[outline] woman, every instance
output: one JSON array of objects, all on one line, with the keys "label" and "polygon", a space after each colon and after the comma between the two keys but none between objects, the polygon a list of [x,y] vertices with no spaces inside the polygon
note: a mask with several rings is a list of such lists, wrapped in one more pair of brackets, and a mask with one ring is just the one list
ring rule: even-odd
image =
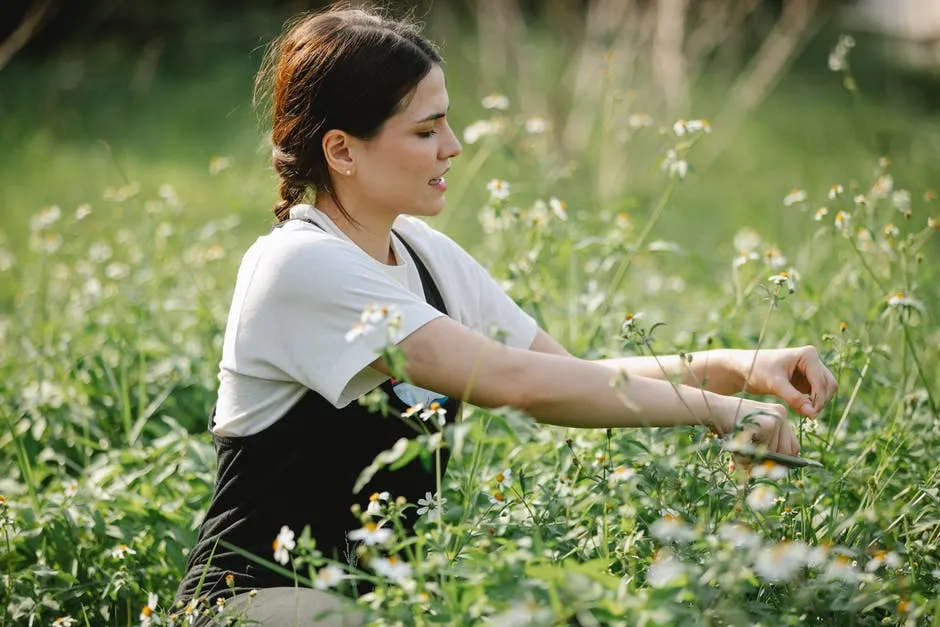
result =
[{"label": "woman", "polygon": [[[361,11],[336,9],[295,20],[273,47],[273,164],[280,177],[280,200],[274,208],[278,226],[249,248],[240,266],[223,344],[218,400],[210,426],[220,461],[216,490],[177,596],[185,605],[198,592],[212,597],[227,589],[226,577],[236,593],[258,588],[250,615],[284,625],[330,604],[319,591],[291,589],[291,581],[244,557],[234,546],[271,561],[272,543],[282,526],[299,531],[308,525],[320,551],[341,561],[356,559],[348,531],[359,526],[349,507],[362,500],[351,492],[358,474],[379,453],[410,432],[402,422],[373,414],[356,400],[379,387],[397,411],[438,402],[439,415],[452,420],[461,400],[482,407],[512,406],[547,424],[589,428],[703,425],[725,436],[748,414],[753,440],[775,451],[795,455],[799,449],[784,406],[729,396],[745,389],[756,394],[776,394],[801,414],[814,417],[835,392],[835,381],[812,347],[760,351],[712,351],[687,362],[677,356],[590,361],[572,356],[519,308],[462,248],[421,220],[444,210],[447,171],[462,149],[447,121],[449,103],[439,52],[411,26]],[[362,492],[386,491],[414,502],[435,484],[419,464],[377,475]],[[365,315],[371,325],[393,322],[394,340],[404,357],[410,384],[393,382],[393,369],[380,354],[390,336],[355,323],[375,304],[387,308]],[[627,373],[614,388],[611,382],[619,370]],[[683,377],[687,385],[675,385],[665,377]],[[500,329],[500,342],[490,338],[493,328]]]}]

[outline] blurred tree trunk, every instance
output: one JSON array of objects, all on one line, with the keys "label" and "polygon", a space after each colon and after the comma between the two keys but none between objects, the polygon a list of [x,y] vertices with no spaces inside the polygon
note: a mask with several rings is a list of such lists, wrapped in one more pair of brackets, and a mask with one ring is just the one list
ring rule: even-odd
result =
[{"label": "blurred tree trunk", "polygon": [[656,4],[656,27],[653,45],[652,57],[655,73],[658,77],[667,115],[672,118],[678,116],[685,110],[688,99],[688,72],[685,53],[687,0],[658,0]]},{"label": "blurred tree trunk", "polygon": [[731,141],[735,132],[745,117],[765,99],[805,41],[817,12],[819,0],[785,0],[782,12],[776,24],[746,68],[739,76],[732,87],[728,101],[717,117],[716,122],[723,130],[719,141],[709,142],[710,150],[701,168],[718,156]]},{"label": "blurred tree trunk", "polygon": [[21,50],[36,34],[40,30],[49,11],[53,4],[53,0],[37,0],[28,9],[19,25],[4,41],[0,42],[0,71],[4,68],[17,52]]}]

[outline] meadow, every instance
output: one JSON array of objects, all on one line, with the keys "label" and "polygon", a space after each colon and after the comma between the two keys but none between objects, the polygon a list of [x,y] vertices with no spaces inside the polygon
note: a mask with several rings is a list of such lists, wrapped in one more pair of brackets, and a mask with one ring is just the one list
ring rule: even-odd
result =
[{"label": "meadow", "polygon": [[[822,468],[736,467],[720,441],[700,429],[572,431],[539,425],[518,411],[469,409],[460,423],[440,433],[434,426],[376,461],[391,465],[419,455],[433,467],[439,446],[454,453],[436,496],[411,504],[362,493],[362,508],[378,507],[392,530],[402,508],[418,507],[425,521],[415,539],[394,533],[371,551],[366,572],[342,572],[319,556],[301,529],[291,530],[289,566],[261,557],[307,583],[342,589],[346,577],[368,578],[378,588],[357,603],[374,611],[376,625],[940,625],[940,333],[936,313],[940,304],[940,123],[929,77],[906,77],[882,62],[863,36],[835,72],[826,67],[841,33],[822,25],[776,84],[752,110],[728,116],[734,78],[712,68],[696,77],[685,118],[664,113],[647,79],[617,53],[583,41],[568,47],[535,27],[517,45],[528,67],[484,65],[485,45],[457,33],[445,14],[428,26],[444,44],[454,127],[465,145],[449,176],[448,210],[432,222],[478,256],[513,297],[572,352],[588,358],[814,344],[839,381],[839,394],[816,421],[792,415],[804,454]],[[103,44],[80,55],[17,62],[0,72],[2,211],[0,215],[0,625],[183,625],[194,612],[210,611],[224,623],[224,607],[169,607],[213,484],[214,454],[204,425],[214,397],[222,334],[237,263],[250,241],[270,228],[276,191],[260,111],[252,105],[252,81],[261,50],[223,32],[195,38],[157,60]],[[577,90],[560,70],[575,51],[593,72]],[[316,498],[316,486],[298,485],[298,498]]]}]

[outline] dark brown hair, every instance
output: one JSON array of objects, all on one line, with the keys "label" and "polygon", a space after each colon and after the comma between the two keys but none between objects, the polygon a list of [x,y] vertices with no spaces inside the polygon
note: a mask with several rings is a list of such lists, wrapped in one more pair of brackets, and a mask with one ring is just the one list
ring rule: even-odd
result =
[{"label": "dark brown hair", "polygon": [[396,112],[434,65],[441,63],[441,57],[434,45],[421,36],[416,25],[403,20],[394,20],[373,12],[334,5],[325,11],[300,15],[287,23],[283,32],[272,44],[256,81],[256,97],[271,90],[273,163],[280,180],[280,200],[273,210],[278,221],[287,220],[290,207],[303,201],[310,189],[330,194],[341,212],[350,218],[332,189],[330,174],[322,149],[322,139],[329,130],[341,130],[361,139],[370,139],[378,134],[384,122]]}]

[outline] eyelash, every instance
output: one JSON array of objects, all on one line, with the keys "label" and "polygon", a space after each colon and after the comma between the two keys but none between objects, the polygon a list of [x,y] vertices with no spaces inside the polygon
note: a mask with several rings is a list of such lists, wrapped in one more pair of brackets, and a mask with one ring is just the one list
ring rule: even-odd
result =
[{"label": "eyelash", "polygon": [[429,138],[437,133],[437,131],[435,130],[430,130],[432,131],[428,131],[418,132],[418,135],[423,138]]}]

